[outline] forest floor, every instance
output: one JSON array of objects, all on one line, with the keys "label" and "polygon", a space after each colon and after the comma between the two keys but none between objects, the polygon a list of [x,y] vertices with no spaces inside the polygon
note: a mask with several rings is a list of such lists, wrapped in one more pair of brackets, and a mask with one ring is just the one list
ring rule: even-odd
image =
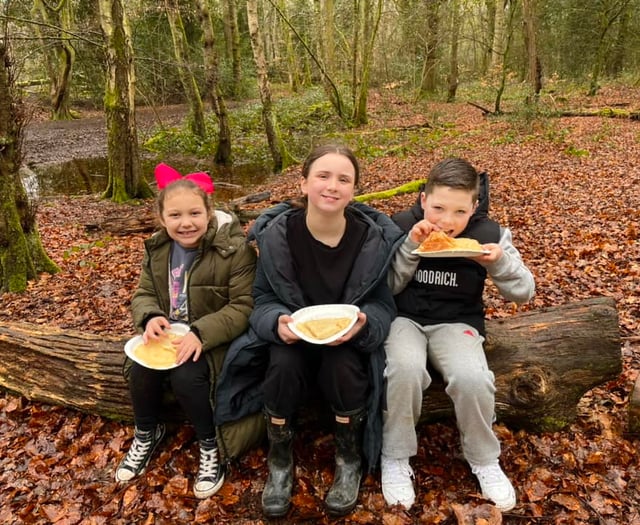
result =
[{"label": "forest floor", "polygon": [[[323,499],[332,477],[332,441],[326,429],[311,428],[300,431],[296,445],[296,479],[293,509],[281,523],[432,524],[557,524],[640,525],[640,439],[628,432],[628,400],[640,368],[640,121],[598,117],[544,118],[528,122],[513,117],[489,118],[467,104],[429,104],[425,113],[381,95],[371,97],[371,123],[359,132],[368,137],[370,148],[376,148],[376,133],[385,128],[428,123],[420,143],[408,143],[404,154],[385,152],[363,164],[362,192],[386,189],[426,176],[431,166],[446,155],[463,156],[491,175],[491,216],[513,231],[515,244],[536,277],[536,297],[528,304],[517,308],[501,299],[491,284],[486,291],[487,316],[493,318],[597,296],[614,297],[619,313],[623,370],[619,377],[588,392],[578,406],[577,420],[561,432],[531,433],[496,424],[503,449],[501,460],[518,493],[518,506],[501,516],[483,501],[468,466],[457,457],[458,437],[454,421],[420,425],[419,455],[413,461],[417,485],[417,503],[409,512],[384,506],[378,474],[366,477],[355,512],[337,521],[323,512]],[[124,487],[113,482],[114,469],[126,451],[132,435],[132,426],[1,392],[0,403],[0,523],[56,524],[205,523],[228,524],[264,524],[260,509],[260,493],[267,475],[264,446],[240,459],[219,493],[205,501],[194,500],[190,489],[198,461],[192,429],[185,427],[169,436],[143,476]],[[47,199],[38,208],[38,224],[46,250],[61,270],[31,283],[25,294],[3,294],[0,309],[0,323],[28,322],[102,334],[133,334],[128,305],[138,277],[145,233],[116,237],[84,228],[89,216],[92,223],[128,212],[128,206],[103,202],[96,196]],[[104,152],[99,117],[64,123],[33,122],[25,141],[27,162],[59,160],[94,147]],[[247,194],[269,189],[272,203],[297,195],[297,167],[258,186],[245,189]],[[566,105],[595,107],[638,102],[638,92],[608,89],[597,98],[565,101]],[[370,203],[389,214],[411,205],[416,195],[405,195]]]}]

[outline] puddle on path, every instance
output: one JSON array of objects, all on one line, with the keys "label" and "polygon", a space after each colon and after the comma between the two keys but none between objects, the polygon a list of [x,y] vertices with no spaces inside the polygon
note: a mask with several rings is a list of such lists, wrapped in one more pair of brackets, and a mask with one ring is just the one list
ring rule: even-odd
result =
[{"label": "puddle on path", "polygon": [[[57,164],[42,164],[31,166],[31,172],[23,174],[23,182],[28,193],[36,197],[42,197],[62,195],[83,195],[103,192],[106,188],[108,177],[108,164],[106,158],[91,158],[87,159],[77,159]],[[235,166],[229,168],[212,165],[204,167],[201,162],[188,159],[165,161],[170,165],[183,174],[202,170],[210,173],[216,186],[214,197],[219,201],[225,201],[251,194],[251,186],[264,182],[269,175],[269,169],[264,166],[247,165]],[[150,183],[154,183],[153,172],[158,160],[142,159],[141,164],[143,173]]]}]

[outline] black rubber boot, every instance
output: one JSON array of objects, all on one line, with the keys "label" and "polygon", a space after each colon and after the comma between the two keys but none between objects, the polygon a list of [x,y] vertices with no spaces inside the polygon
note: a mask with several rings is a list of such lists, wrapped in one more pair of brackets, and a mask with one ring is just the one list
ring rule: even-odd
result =
[{"label": "black rubber boot", "polygon": [[[293,481],[293,457],[292,453],[293,431],[288,420],[267,413],[267,431],[269,443],[269,451],[267,461],[269,473],[262,495],[262,507],[264,515],[268,517],[282,517],[289,511]],[[284,424],[275,424],[274,420],[278,422]]]},{"label": "black rubber boot", "polygon": [[352,511],[357,502],[362,474],[362,461],[361,454],[364,425],[366,414],[364,409],[359,409],[346,414],[336,414],[335,446],[336,450],[335,458],[336,466],[333,484],[328,493],[325,502],[328,513],[335,516],[342,516]]}]

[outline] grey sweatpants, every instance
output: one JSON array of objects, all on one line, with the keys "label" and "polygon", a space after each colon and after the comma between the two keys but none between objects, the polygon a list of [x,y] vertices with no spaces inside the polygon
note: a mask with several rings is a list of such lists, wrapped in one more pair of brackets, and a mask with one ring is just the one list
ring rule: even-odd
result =
[{"label": "grey sweatpants", "polygon": [[435,370],[441,373],[446,384],[446,392],[453,402],[464,456],[471,465],[485,465],[497,460],[500,454],[500,444],[492,429],[495,411],[495,393],[494,374],[488,367],[483,347],[484,338],[472,327],[463,323],[422,326],[405,317],[397,317],[393,322],[385,345],[386,357],[387,405],[383,415],[383,435],[382,454],[392,458],[407,458],[417,454],[417,437],[415,428],[420,416],[422,406],[423,392],[432,383],[427,368],[427,358]]}]

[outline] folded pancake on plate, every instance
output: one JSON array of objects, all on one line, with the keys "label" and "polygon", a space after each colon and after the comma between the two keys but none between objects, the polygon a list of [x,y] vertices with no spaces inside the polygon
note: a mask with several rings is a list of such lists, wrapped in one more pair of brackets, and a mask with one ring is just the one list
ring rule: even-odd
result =
[{"label": "folded pancake on plate", "polygon": [[454,238],[456,249],[474,251],[482,251],[482,247],[480,243],[476,240],[471,238]]},{"label": "folded pancake on plate", "polygon": [[482,248],[480,244],[477,240],[469,238],[453,238],[440,231],[432,231],[429,235],[420,245],[417,250],[420,252],[433,252],[453,250],[459,250],[482,251]]},{"label": "folded pancake on plate", "polygon": [[165,368],[174,365],[176,361],[176,347],[173,346],[172,342],[177,336],[172,333],[167,333],[166,335],[156,340],[150,340],[147,344],[141,343],[134,347],[133,354],[150,368]]},{"label": "folded pancake on plate", "polygon": [[300,322],[296,323],[295,326],[299,331],[314,339],[323,340],[328,338],[336,334],[348,326],[352,319],[348,317],[341,317],[339,318],[323,318]]}]

